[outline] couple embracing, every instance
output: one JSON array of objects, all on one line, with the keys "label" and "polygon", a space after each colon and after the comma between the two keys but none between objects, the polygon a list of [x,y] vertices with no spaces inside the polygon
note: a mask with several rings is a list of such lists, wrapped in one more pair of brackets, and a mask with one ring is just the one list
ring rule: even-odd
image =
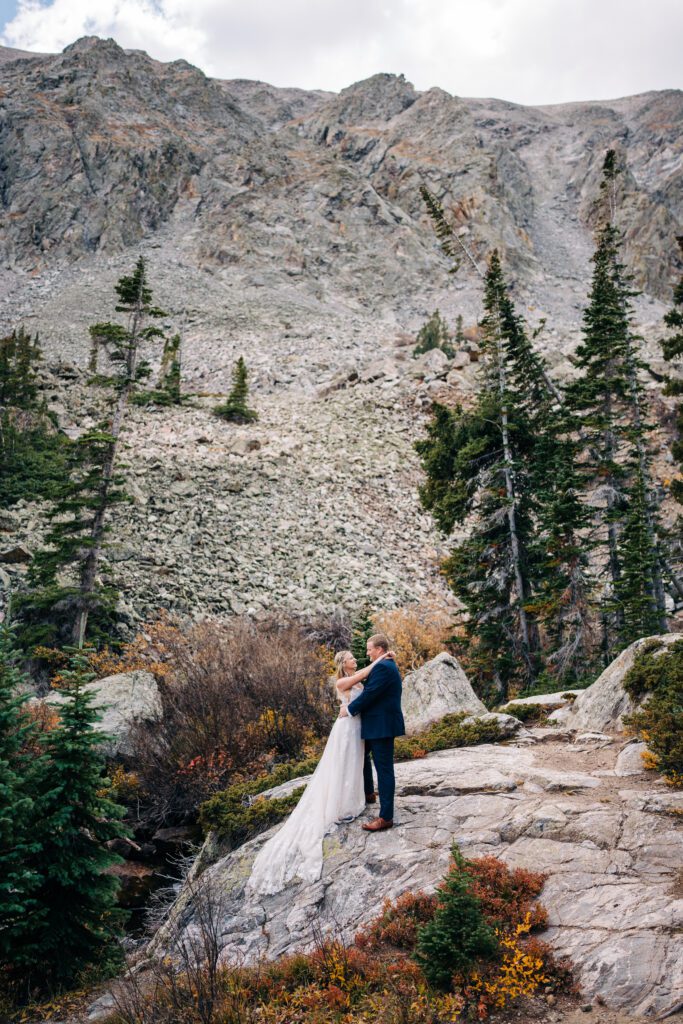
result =
[{"label": "couple embracing", "polygon": [[405,733],[401,704],[401,677],[385,636],[379,633],[367,641],[368,666],[359,671],[351,651],[342,651],[334,657],[337,668],[336,686],[341,702],[340,714],[331,731],[322,757],[297,806],[280,830],[262,847],[255,860],[247,887],[256,893],[278,893],[293,878],[312,883],[321,877],[323,860],[323,837],[334,822],[347,821],[361,814],[367,803],[376,803],[371,756],[377,773],[379,800],[379,816],[361,827],[368,832],[379,832],[393,827],[395,785],[393,756],[394,738]]}]

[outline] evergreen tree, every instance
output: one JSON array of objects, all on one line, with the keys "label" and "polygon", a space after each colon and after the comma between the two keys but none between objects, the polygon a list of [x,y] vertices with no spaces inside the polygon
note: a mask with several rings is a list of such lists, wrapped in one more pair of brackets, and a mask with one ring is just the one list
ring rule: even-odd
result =
[{"label": "evergreen tree", "polygon": [[41,350],[37,336],[34,341],[22,327],[0,339],[0,407],[11,407],[23,409],[34,409],[37,404],[38,388],[36,378],[36,367],[41,358]]},{"label": "evergreen tree", "polygon": [[[610,660],[616,650],[637,638],[632,632],[633,623],[658,620],[665,627],[659,551],[649,471],[649,456],[646,439],[649,428],[643,416],[643,393],[638,374],[642,365],[637,352],[638,340],[632,329],[632,296],[620,256],[622,239],[613,221],[618,199],[616,155],[610,150],[605,159],[601,189],[602,215],[593,262],[594,268],[589,303],[583,315],[583,341],[577,351],[577,364],[583,375],[568,389],[569,405],[580,421],[581,470],[584,488],[603,499],[598,519],[603,532],[606,554],[601,572],[607,579],[603,604],[603,647],[605,659]],[[632,538],[636,535],[647,539],[648,554],[628,567],[628,585],[622,583],[624,560],[633,558]],[[620,533],[628,515],[630,539],[625,548],[621,545]],[[645,517],[640,525],[634,521],[637,516]],[[647,615],[642,614],[646,604],[650,609]]]},{"label": "evergreen tree", "polygon": [[36,370],[41,358],[40,343],[21,328],[0,340],[0,508],[9,506],[22,499],[28,501],[54,498],[64,478],[66,458],[70,443],[68,439],[54,428],[45,411],[44,402],[40,401]]},{"label": "evergreen tree", "polygon": [[[663,319],[670,333],[660,342],[664,357],[668,361],[680,360],[683,356],[683,275],[674,289],[672,306]],[[677,437],[672,447],[672,455],[679,465],[679,478],[672,481],[670,488],[672,494],[679,503],[683,504],[683,448],[683,403],[678,403],[676,420]],[[665,394],[678,396],[683,394],[683,382],[669,378],[667,382]],[[683,256],[683,236],[679,236],[677,240]]]},{"label": "evergreen tree", "polygon": [[[108,639],[114,626],[118,592],[95,581],[86,593],[82,587],[84,568],[93,545],[97,543],[101,546],[109,528],[105,522],[94,539],[95,518],[101,513],[103,477],[111,459],[112,436],[103,429],[85,434],[73,444],[67,466],[68,471],[59,493],[49,512],[51,527],[46,536],[46,547],[36,553],[29,570],[30,591],[18,599],[17,606],[22,622],[21,636],[24,649],[30,650],[37,645],[50,646],[67,644],[74,639],[74,627],[84,607],[92,617],[91,632],[94,640]],[[125,499],[120,477],[113,474],[109,477],[106,496],[107,509]]]},{"label": "evergreen tree", "polygon": [[11,627],[7,619],[0,624],[0,972],[7,971],[14,976],[26,965],[19,962],[17,953],[27,934],[35,931],[43,922],[42,910],[35,897],[41,878],[38,867],[42,847],[37,837],[39,818],[36,800],[40,784],[41,772],[45,772],[45,758],[36,758],[34,753],[27,750],[28,741],[36,741],[36,729],[24,710],[29,694],[20,690],[25,680],[17,665],[18,656]]},{"label": "evergreen tree", "polygon": [[168,404],[179,404],[181,400],[181,337],[177,333],[165,341],[157,388],[166,395]]},{"label": "evergreen tree", "polygon": [[463,350],[466,342],[463,326],[463,318],[461,314],[458,314],[456,321],[456,326],[454,338],[454,348],[457,350]]},{"label": "evergreen tree", "polygon": [[429,480],[420,492],[424,506],[432,511],[440,526],[447,531],[467,520],[473,524],[467,539],[457,545],[444,566],[447,579],[469,614],[464,628],[468,642],[468,663],[481,691],[491,698],[506,699],[514,679],[521,686],[531,685],[538,671],[539,634],[533,613],[527,611],[532,589],[533,494],[530,485],[530,461],[535,444],[527,405],[517,390],[523,366],[516,366],[519,324],[504,281],[497,252],[492,253],[485,283],[478,398],[472,411],[436,406],[427,439],[416,444]]},{"label": "evergreen tree", "polygon": [[438,308],[420,329],[417,335],[415,348],[412,354],[416,357],[434,349],[440,349],[451,359],[455,352],[450,344],[448,329],[446,323],[441,316]]},{"label": "evergreen tree", "polygon": [[366,646],[368,640],[376,631],[372,619],[370,607],[366,604],[361,610],[357,618],[353,620],[352,625],[351,651],[358,664],[358,668],[366,667],[369,663]]},{"label": "evergreen tree", "polygon": [[226,420],[237,423],[245,423],[252,422],[258,419],[257,413],[248,407],[248,394],[247,369],[244,359],[240,356],[233,369],[232,376],[233,386],[226,402],[214,408],[215,414]]},{"label": "evergreen tree", "polygon": [[437,988],[447,989],[452,985],[454,974],[467,976],[477,960],[494,958],[499,947],[494,930],[485,919],[480,900],[472,891],[473,879],[467,871],[467,862],[455,845],[452,849],[454,864],[438,892],[439,904],[432,920],[419,929],[415,958],[421,967],[428,981]]},{"label": "evergreen tree", "polygon": [[537,525],[534,544],[537,573],[534,603],[544,633],[545,677],[540,684],[544,690],[566,688],[583,682],[591,676],[595,667],[594,588],[589,556],[592,546],[588,531],[591,514],[582,500],[577,465],[576,445],[571,420],[562,408],[541,409],[535,423],[537,428],[532,486],[536,497]]},{"label": "evergreen tree", "polygon": [[126,315],[128,322],[124,325],[114,322],[100,323],[91,328],[91,336],[107,349],[111,358],[121,366],[117,382],[118,396],[104,448],[97,498],[94,508],[88,542],[80,569],[79,590],[72,640],[79,647],[83,645],[92,599],[97,587],[96,578],[105,530],[106,517],[115,491],[115,462],[119,440],[131,396],[138,382],[149,374],[149,365],[142,359],[141,350],[144,342],[164,337],[162,330],[150,322],[165,316],[164,312],[153,304],[151,290],[148,284],[145,260],[140,256],[132,274],[121,278],[114,287],[119,300],[115,307],[116,311]]},{"label": "evergreen tree", "polygon": [[134,404],[144,406],[152,404],[163,406],[178,405],[183,402],[183,396],[181,392],[181,336],[177,334],[165,339],[156,389],[148,390],[139,390],[131,397]]},{"label": "evergreen tree", "polygon": [[[594,666],[594,653],[592,583],[588,557],[591,546],[586,536],[589,514],[581,499],[577,466],[576,423],[564,406],[564,397],[548,376],[544,362],[534,347],[523,322],[508,299],[503,308],[503,332],[510,363],[510,375],[518,417],[523,409],[534,448],[529,459],[529,486],[534,505],[534,531],[529,544],[533,568],[532,595],[526,609],[533,610],[542,626],[546,676],[541,685],[565,687],[585,679]],[[534,339],[542,328],[543,324],[533,334]]]},{"label": "evergreen tree", "polygon": [[60,726],[46,734],[43,747],[50,760],[50,771],[40,801],[40,826],[37,830],[41,849],[41,879],[33,895],[41,911],[40,927],[15,946],[15,955],[28,964],[32,960],[41,983],[55,989],[74,985],[82,969],[95,964],[104,974],[119,965],[122,959],[119,939],[125,915],[117,905],[118,880],[105,870],[123,859],[106,848],[108,842],[129,833],[120,821],[124,810],[105,796],[104,760],[99,748],[106,737],[92,728],[99,715],[92,705],[92,695],[84,688],[92,677],[84,654],[76,653],[64,678],[67,699],[60,709]]},{"label": "evergreen tree", "polygon": [[19,501],[54,500],[61,492],[66,473],[71,447],[70,440],[54,428],[43,414],[11,409],[0,410],[0,508],[7,508]]},{"label": "evergreen tree", "polygon": [[[166,314],[153,304],[144,260],[139,258],[131,275],[123,276],[114,287],[117,295],[116,311],[126,316],[125,324],[113,322],[99,323],[89,328],[95,353],[105,349],[114,368],[115,400],[111,420],[96,431],[89,433],[75,449],[70,475],[53,511],[53,527],[48,537],[53,549],[37,557],[33,578],[41,589],[21,601],[21,618],[36,626],[43,619],[44,630],[51,631],[56,621],[61,640],[66,619],[70,619],[69,638],[77,647],[83,645],[90,613],[105,611],[105,620],[110,616],[113,595],[99,586],[97,574],[111,506],[122,498],[115,466],[119,442],[131,397],[140,381],[149,375],[149,367],[142,357],[143,344],[165,336],[153,322]],[[58,577],[65,571],[74,578],[64,587]]]}]

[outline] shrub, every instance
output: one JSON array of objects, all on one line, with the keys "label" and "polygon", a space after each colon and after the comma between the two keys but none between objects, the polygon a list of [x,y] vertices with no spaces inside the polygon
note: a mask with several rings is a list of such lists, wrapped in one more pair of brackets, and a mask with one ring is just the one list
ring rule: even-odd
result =
[{"label": "shrub", "polygon": [[512,702],[500,708],[504,713],[509,714],[517,718],[524,723],[541,723],[547,720],[550,713],[562,707],[562,703],[552,704],[529,703],[525,704]]},{"label": "shrub", "polygon": [[267,763],[280,759],[298,760],[327,735],[337,709],[328,680],[329,663],[325,652],[304,638],[300,626],[293,621],[254,623],[247,619],[234,619],[227,622],[206,621],[166,637],[164,657],[168,670],[159,682],[164,713],[161,722],[139,725],[132,737],[132,758],[146,797],[146,815],[156,821],[195,819],[200,803],[232,784],[263,773]]},{"label": "shrub", "polygon": [[468,976],[475,962],[480,959],[491,961],[499,951],[499,943],[493,928],[485,918],[480,900],[472,891],[472,876],[468,873],[466,861],[455,845],[452,850],[454,863],[444,883],[440,886],[438,904],[434,917],[418,931],[416,958],[428,981],[436,988],[449,989],[455,976]]},{"label": "shrub", "polygon": [[624,689],[635,700],[648,697],[642,707],[623,719],[628,729],[647,743],[650,756],[649,765],[662,773],[672,785],[683,786],[683,641],[677,641],[665,648],[656,640],[643,646],[634,659],[634,663],[624,679]]},{"label": "shrub", "polygon": [[73,442],[57,431],[46,416],[30,412],[14,410],[5,410],[0,413],[0,508],[8,507],[19,501],[52,500],[62,492],[68,465],[68,456]]},{"label": "shrub", "polygon": [[398,761],[424,757],[429,752],[490,742],[499,742],[504,736],[496,720],[484,721],[476,718],[466,722],[469,714],[462,712],[447,715],[423,732],[411,737],[399,737],[395,743],[395,759]]},{"label": "shrub", "polygon": [[535,902],[540,894],[547,875],[521,868],[511,869],[496,856],[485,856],[467,862],[467,870],[471,878],[471,891],[481,902],[482,910],[487,920],[498,928],[514,929],[527,920],[531,928],[546,928],[547,916],[545,909]]},{"label": "shrub", "polygon": [[448,638],[452,630],[452,611],[446,606],[434,601],[427,601],[421,603],[379,613],[372,616],[373,631],[385,633],[391,640],[392,647],[396,654],[399,667],[403,673],[414,670],[446,649]]},{"label": "shrub", "polygon": [[313,758],[300,762],[278,765],[269,773],[249,782],[236,784],[217,794],[201,805],[199,817],[200,823],[205,832],[213,830],[234,848],[278,822],[295,807],[302,793],[300,789],[286,797],[253,799],[265,790],[310,773],[315,770],[317,759]]},{"label": "shrub", "polygon": [[420,892],[416,894],[409,892],[400,897],[395,901],[385,900],[381,914],[368,925],[357,933],[355,941],[361,949],[377,950],[387,946],[400,950],[414,951],[416,945],[419,927],[431,921],[436,911],[438,903],[437,895]]}]

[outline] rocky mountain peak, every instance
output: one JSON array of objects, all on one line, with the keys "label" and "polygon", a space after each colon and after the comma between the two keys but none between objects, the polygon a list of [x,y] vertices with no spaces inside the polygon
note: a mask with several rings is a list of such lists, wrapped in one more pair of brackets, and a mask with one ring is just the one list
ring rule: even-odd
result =
[{"label": "rocky mountain peak", "polygon": [[414,103],[419,95],[409,81],[401,74],[378,73],[364,80],[357,82],[341,91],[337,100],[338,118],[340,123],[362,124],[388,121]]}]

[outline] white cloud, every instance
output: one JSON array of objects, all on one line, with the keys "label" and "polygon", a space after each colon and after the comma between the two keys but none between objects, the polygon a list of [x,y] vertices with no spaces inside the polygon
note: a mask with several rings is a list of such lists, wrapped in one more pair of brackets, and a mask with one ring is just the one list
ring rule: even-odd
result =
[{"label": "white cloud", "polygon": [[34,50],[55,52],[85,33],[113,37],[124,47],[144,49],[160,61],[183,57],[214,76],[262,79],[276,84],[336,90],[379,71],[403,72],[421,90],[436,84],[459,95],[492,95],[519,102],[542,103],[616,96],[683,85],[679,50],[683,31],[683,6],[679,0],[546,0],[247,0],[113,0],[94,8],[92,0],[19,0],[18,12],[0,38],[5,45]]}]

